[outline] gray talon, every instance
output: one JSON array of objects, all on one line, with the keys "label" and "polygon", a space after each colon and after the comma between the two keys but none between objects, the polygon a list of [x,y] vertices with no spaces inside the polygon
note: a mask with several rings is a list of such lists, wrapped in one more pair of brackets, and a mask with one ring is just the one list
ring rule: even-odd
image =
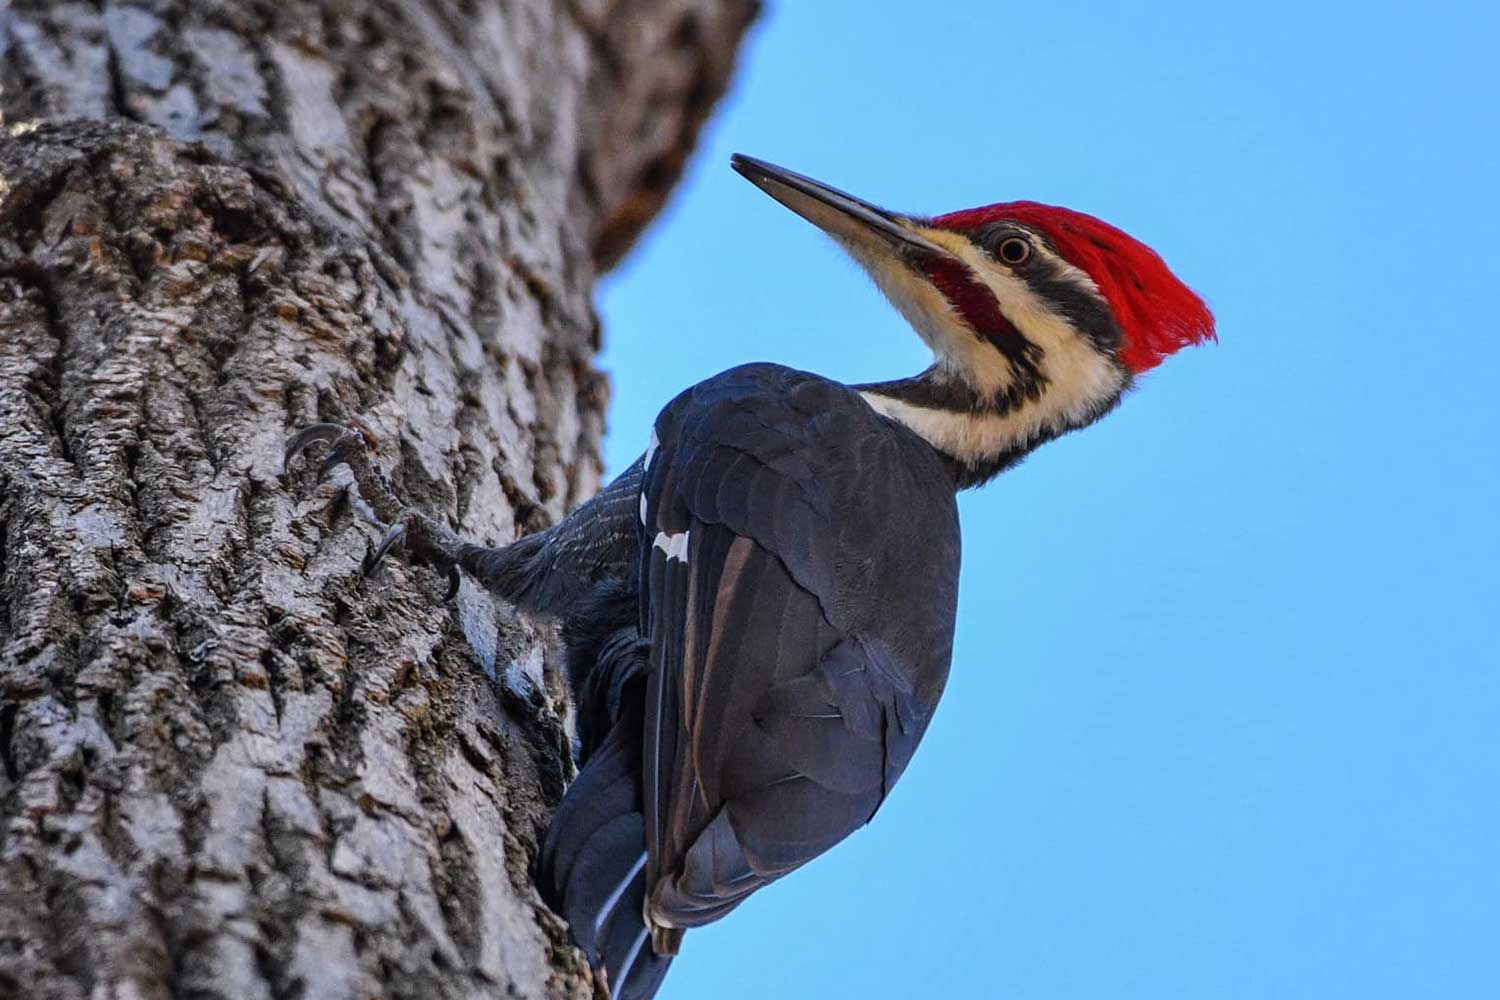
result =
[{"label": "gray talon", "polygon": [[315,442],[335,442],[349,431],[342,425],[328,423],[317,423],[304,428],[288,439],[283,458],[283,473],[294,459],[308,446]]},{"label": "gray talon", "polygon": [[410,508],[403,508],[370,460],[368,453],[375,446],[370,433],[358,424],[318,423],[302,429],[288,439],[283,459],[283,472],[313,442],[330,445],[316,472],[321,482],[339,465],[347,465],[353,478],[340,493],[350,501],[356,514],[382,532],[379,541],[369,549],[362,562],[361,573],[368,578],[375,573],[393,550],[405,547],[410,560],[427,564],[447,575],[446,601],[456,596],[461,584],[460,572],[454,562],[459,545],[445,530],[436,527],[419,512]]},{"label": "gray talon", "polygon": [[335,442],[320,465],[318,470],[317,477],[319,481],[326,479],[331,472],[339,465],[348,462],[348,448],[353,438],[347,435]]},{"label": "gray talon", "polygon": [[371,576],[392,549],[402,542],[407,532],[406,526],[400,522],[388,528],[377,546],[365,557],[362,567],[362,572],[367,576]]}]

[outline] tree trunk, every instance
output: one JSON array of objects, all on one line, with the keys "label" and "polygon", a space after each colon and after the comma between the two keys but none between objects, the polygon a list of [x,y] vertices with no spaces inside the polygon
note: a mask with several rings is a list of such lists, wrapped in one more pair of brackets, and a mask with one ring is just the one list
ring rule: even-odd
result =
[{"label": "tree trunk", "polygon": [[600,336],[590,288],[660,206],[728,72],[756,0],[157,0],[135,4],[12,0],[0,20],[0,730],[0,996],[170,998],[591,996],[590,970],[531,885],[530,862],[571,769],[563,687],[550,668],[549,637],[465,584],[456,603],[443,601],[444,580],[396,562],[366,581],[359,566],[372,537],[336,474],[323,484],[301,463],[282,476],[282,443],[295,428],[317,421],[362,421],[397,492],[467,535],[500,543],[556,519],[598,486],[606,382],[591,364]]}]

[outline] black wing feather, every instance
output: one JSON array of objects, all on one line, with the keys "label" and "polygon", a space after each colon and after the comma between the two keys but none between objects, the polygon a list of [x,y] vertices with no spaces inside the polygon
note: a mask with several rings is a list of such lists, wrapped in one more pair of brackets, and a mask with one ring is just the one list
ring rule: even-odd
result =
[{"label": "black wing feather", "polygon": [[[641,628],[650,650],[643,757],[651,914],[669,927],[694,926],[717,918],[757,888],[808,861],[869,820],[909,760],[947,675],[959,550],[951,481],[926,445],[875,415],[845,387],[775,366],[745,366],[701,384],[668,406],[656,424],[660,446],[643,473]],[[925,532],[898,544],[880,544],[881,537],[915,520]],[[686,560],[667,555],[682,532],[688,533]]]}]

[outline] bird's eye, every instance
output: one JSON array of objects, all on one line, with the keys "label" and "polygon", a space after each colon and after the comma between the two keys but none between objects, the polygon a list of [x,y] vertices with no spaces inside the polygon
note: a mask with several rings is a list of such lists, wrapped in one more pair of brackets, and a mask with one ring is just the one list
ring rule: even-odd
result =
[{"label": "bird's eye", "polygon": [[1008,265],[1015,266],[1025,263],[1030,257],[1032,253],[1031,244],[1023,238],[1016,236],[1011,236],[1004,239],[998,244],[997,251],[999,259]]}]

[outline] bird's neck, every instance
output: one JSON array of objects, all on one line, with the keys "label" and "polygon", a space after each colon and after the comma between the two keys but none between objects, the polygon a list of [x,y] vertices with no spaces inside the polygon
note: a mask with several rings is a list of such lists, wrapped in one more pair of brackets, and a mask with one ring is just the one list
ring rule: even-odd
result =
[{"label": "bird's neck", "polygon": [[871,407],[884,416],[908,428],[933,447],[952,469],[958,490],[981,484],[1021,459],[1031,448],[1023,446],[1003,415],[984,405],[977,392],[964,382],[935,366],[915,377],[853,386]]},{"label": "bird's neck", "polygon": [[953,468],[958,490],[980,485],[1016,463],[1041,444],[1094,419],[1112,404],[1113,400],[1079,421],[1051,406],[1053,393],[1044,386],[1029,396],[1015,394],[1009,398],[982,395],[961,378],[937,365],[912,378],[853,386],[876,411],[913,431],[931,445]]}]

